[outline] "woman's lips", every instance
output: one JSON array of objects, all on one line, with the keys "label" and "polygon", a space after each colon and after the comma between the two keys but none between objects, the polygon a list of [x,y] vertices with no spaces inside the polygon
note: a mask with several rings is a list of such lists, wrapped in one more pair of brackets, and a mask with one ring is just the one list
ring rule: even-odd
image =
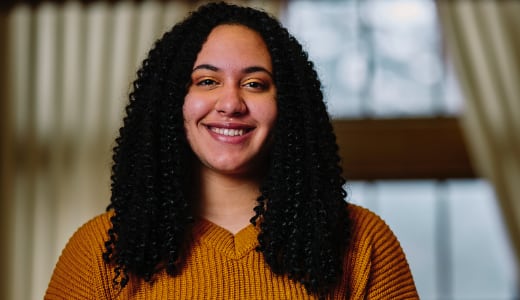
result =
[{"label": "woman's lips", "polygon": [[205,124],[205,125],[213,136],[220,138],[218,139],[224,138],[223,142],[224,141],[229,142],[233,140],[235,142],[239,142],[243,139],[236,139],[239,138],[244,137],[255,128],[249,125],[232,123],[226,123],[224,124]]}]

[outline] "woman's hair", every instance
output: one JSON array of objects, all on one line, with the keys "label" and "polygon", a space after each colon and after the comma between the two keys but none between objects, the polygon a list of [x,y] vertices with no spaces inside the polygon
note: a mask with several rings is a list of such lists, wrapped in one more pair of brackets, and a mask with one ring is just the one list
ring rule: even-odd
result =
[{"label": "woman's hair", "polygon": [[126,110],[126,116],[113,150],[112,187],[111,203],[107,208],[116,211],[111,218],[112,226],[103,256],[104,260],[115,265],[116,275],[114,283],[123,287],[127,284],[130,275],[149,281],[164,268],[172,277],[179,273],[189,252],[189,237],[194,218],[194,204],[191,200],[194,186],[190,172],[195,158],[188,144],[184,130],[182,108],[196,57],[211,30],[220,24],[238,24],[249,27],[261,35],[271,55],[278,113],[273,132],[274,139],[269,158],[269,168],[261,184],[252,224],[258,221],[260,228],[258,251],[262,252],[266,262],[274,273],[287,275],[291,279],[304,285],[309,293],[324,295],[331,291],[343,274],[343,258],[350,239],[350,223],[348,215],[335,137],[323,99],[320,82],[312,64],[299,43],[276,19],[259,10],[222,3],[212,3],[201,7],[175,26],[155,43],[137,74]]}]

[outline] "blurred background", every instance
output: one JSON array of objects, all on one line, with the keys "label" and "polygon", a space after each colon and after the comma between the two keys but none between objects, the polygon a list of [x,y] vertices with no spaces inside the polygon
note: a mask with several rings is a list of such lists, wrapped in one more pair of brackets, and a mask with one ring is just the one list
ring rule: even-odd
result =
[{"label": "blurred background", "polygon": [[[315,63],[335,126],[347,183],[348,201],[368,207],[384,218],[399,238],[407,255],[421,299],[520,299],[520,18],[520,1],[464,1],[393,0],[251,1],[243,0],[232,2],[263,8],[280,19],[302,43]],[[123,110],[137,69],[155,40],[188,12],[206,1],[3,0],[0,4],[0,225],[0,299],[41,299],[61,250],[75,230],[90,218],[103,212],[109,203],[110,185],[111,149],[123,116]]]}]

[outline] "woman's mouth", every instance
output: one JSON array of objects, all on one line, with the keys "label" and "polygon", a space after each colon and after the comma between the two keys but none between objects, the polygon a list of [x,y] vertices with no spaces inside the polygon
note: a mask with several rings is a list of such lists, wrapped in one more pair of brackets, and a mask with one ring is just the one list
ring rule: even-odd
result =
[{"label": "woman's mouth", "polygon": [[253,129],[251,128],[225,128],[210,126],[208,126],[208,129],[213,132],[220,135],[233,137],[237,136],[241,136],[251,131]]},{"label": "woman's mouth", "polygon": [[235,129],[221,128],[211,127],[210,130],[218,134],[228,136],[240,136],[244,134],[245,130],[243,129]]}]

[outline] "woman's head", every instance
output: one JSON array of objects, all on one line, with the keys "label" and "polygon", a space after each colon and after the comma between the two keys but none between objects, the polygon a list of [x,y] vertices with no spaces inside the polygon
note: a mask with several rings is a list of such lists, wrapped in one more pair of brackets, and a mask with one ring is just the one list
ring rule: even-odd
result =
[{"label": "woman's head", "polygon": [[183,109],[184,121],[188,143],[200,161],[203,173],[214,172],[234,176],[259,178],[258,174],[261,170],[268,150],[277,113],[276,102],[276,89],[272,77],[273,70],[270,55],[262,38],[254,31],[242,25],[219,25],[212,30],[198,55],[194,64],[188,91],[184,101]]},{"label": "woman's head", "polygon": [[[276,101],[278,117],[277,127],[296,126],[301,129],[304,121],[322,120],[329,121],[322,98],[320,82],[300,45],[279,22],[265,13],[257,10],[220,3],[213,3],[202,7],[189,15],[187,19],[177,25],[157,42],[139,72],[139,77],[134,84],[132,98],[143,103],[133,106],[147,106],[148,115],[155,114],[151,119],[156,126],[174,127],[175,133],[180,133],[184,101],[190,87],[192,71],[199,53],[211,32],[220,25],[240,25],[248,28],[262,39],[268,52],[272,70],[272,80],[276,90]],[[282,128],[280,133],[276,135],[276,127],[274,134],[281,143],[287,142],[288,133],[300,129],[292,128]],[[177,136],[185,142],[185,137]]]},{"label": "woman's head", "polygon": [[[340,277],[342,253],[345,245],[348,228],[344,200],[345,194],[335,139],[322,97],[321,86],[316,73],[301,46],[277,20],[258,10],[221,3],[204,5],[160,38],[149,53],[137,75],[126,111],[126,116],[114,149],[111,208],[115,210],[104,260],[116,264],[117,279],[124,287],[128,273],[149,279],[156,273],[159,265],[164,266],[170,274],[176,274],[182,263],[182,254],[186,254],[186,238],[194,218],[193,204],[190,198],[195,188],[189,174],[193,167],[193,152],[200,156],[194,144],[195,139],[186,107],[193,103],[194,84],[208,84],[212,81],[197,81],[197,70],[203,70],[217,62],[197,62],[209,37],[223,28],[239,30],[260,45],[264,45],[270,61],[262,60],[251,66],[265,68],[262,79],[270,86],[264,96],[272,100],[272,106],[262,106],[271,113],[262,122],[262,132],[253,152],[269,158],[263,165],[267,170],[262,179],[254,223],[261,216],[260,250],[273,271],[303,283],[310,292],[324,292]],[[268,145],[268,153],[258,145]],[[254,122],[240,129],[247,131]],[[257,56],[266,59],[266,53]],[[202,123],[211,129],[211,124]]]}]

